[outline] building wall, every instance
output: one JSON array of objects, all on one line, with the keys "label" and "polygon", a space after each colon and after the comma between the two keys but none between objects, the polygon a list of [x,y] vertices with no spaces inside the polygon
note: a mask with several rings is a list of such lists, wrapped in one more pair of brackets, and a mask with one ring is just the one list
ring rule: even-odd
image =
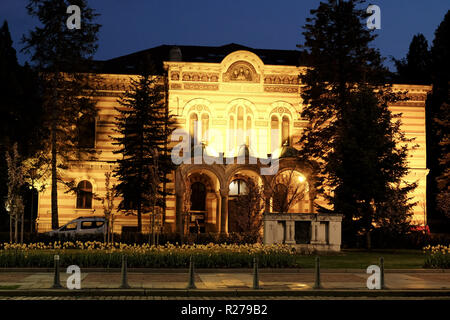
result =
[{"label": "building wall", "polygon": [[[231,151],[227,130],[230,126],[230,114],[234,112],[236,121],[239,106],[243,108],[245,116],[250,116],[253,131],[249,146],[256,157],[266,158],[268,154],[276,155],[281,150],[272,150],[270,132],[272,115],[279,117],[280,128],[284,116],[289,118],[290,142],[294,147],[307,123],[300,118],[302,103],[299,92],[298,76],[303,67],[264,65],[258,56],[248,51],[235,51],[224,58],[221,63],[178,62],[174,61],[164,63],[168,73],[169,102],[169,112],[175,116],[177,126],[190,133],[190,115],[196,112],[200,124],[202,115],[208,115],[210,133],[207,145],[209,151],[216,154],[223,153],[227,156],[235,156],[239,150],[239,146],[235,144],[235,149]],[[115,108],[119,106],[117,99],[128,86],[131,75],[104,74],[98,98],[98,116],[96,120],[96,148],[99,152],[96,161],[74,163],[64,174],[65,179],[78,181],[87,180],[92,183],[95,194],[102,196],[105,191],[105,172],[112,171],[116,157],[112,152],[116,147],[112,145],[110,136],[114,136],[114,117],[118,115]],[[410,101],[398,103],[390,107],[394,113],[402,113],[403,129],[408,137],[417,139],[413,142],[420,146],[411,153],[410,163],[411,171],[407,178],[410,181],[419,181],[419,186],[414,194],[414,198],[419,204],[415,207],[414,218],[418,223],[424,223],[425,211],[426,170],[425,147],[425,102],[426,94],[431,88],[426,86],[396,85],[395,89],[409,91]],[[102,202],[94,200],[92,209],[86,210],[76,209],[76,195],[64,193],[65,189],[61,185],[58,190],[59,212],[59,224],[61,225],[79,216],[94,215],[103,216]],[[49,181],[46,190],[39,196],[38,228],[40,232],[51,230],[50,198],[51,190]],[[176,199],[174,195],[167,198],[166,222],[170,225],[170,230],[175,230],[176,216]],[[137,226],[136,216],[126,216],[118,214],[115,225],[115,231],[120,232],[121,226]],[[143,215],[143,231],[149,230],[148,216]],[[175,193],[174,174],[171,182],[167,186],[168,191]],[[170,146],[174,146],[179,142],[173,141]],[[121,199],[115,199],[117,204]]]}]

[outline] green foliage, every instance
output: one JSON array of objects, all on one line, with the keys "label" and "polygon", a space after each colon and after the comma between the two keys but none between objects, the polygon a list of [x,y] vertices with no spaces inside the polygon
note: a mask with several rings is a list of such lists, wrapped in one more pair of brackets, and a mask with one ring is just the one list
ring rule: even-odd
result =
[{"label": "green foliage", "polygon": [[[48,162],[51,166],[52,190],[51,197],[52,225],[53,229],[58,227],[57,183],[63,181],[62,172],[67,166],[68,161],[80,158],[85,155],[93,155],[95,150],[83,148],[80,144],[80,127],[85,123],[86,119],[95,119],[96,114],[95,101],[94,102],[96,76],[88,73],[89,62],[97,48],[97,35],[100,25],[93,22],[98,15],[87,4],[85,0],[70,1],[62,0],[30,0],[27,6],[28,14],[39,19],[40,24],[22,38],[25,45],[23,51],[31,53],[31,60],[40,76],[39,82],[43,106],[44,127],[48,128],[50,132],[49,137],[45,142],[44,148],[49,153]],[[67,7],[72,4],[79,5],[81,12],[82,28],[70,30],[66,27],[65,20]]]},{"label": "green foliage", "polygon": [[398,78],[394,80],[400,83],[423,84],[429,84],[431,81],[431,55],[427,41],[423,34],[420,33],[413,36],[406,59],[398,60],[394,59],[397,70],[397,74]]},{"label": "green foliage", "polygon": [[40,137],[46,137],[46,132],[41,128],[42,111],[37,82],[37,73],[27,65],[23,66],[19,66],[16,56],[16,52],[12,46],[12,42],[7,22],[5,21],[0,29],[0,97],[0,110],[1,114],[0,119],[0,165],[0,227],[6,229],[6,219],[5,207],[3,201],[7,195],[7,168],[6,159],[3,155],[12,149],[14,143],[17,143],[17,148],[20,155],[25,159],[34,155],[41,146]]},{"label": "green foliage", "polygon": [[431,268],[450,269],[450,246],[438,245],[436,246],[428,246],[423,248],[423,250],[426,255],[424,265],[425,268]]},{"label": "green foliage", "polygon": [[[428,96],[425,109],[426,115],[427,164],[430,171],[427,177],[427,213],[429,221],[434,225],[437,225],[441,232],[449,232],[450,219],[448,215],[449,209],[449,177],[448,142],[450,93],[450,41],[450,10],[448,10],[435,32],[435,37],[432,44],[431,51],[432,64],[431,69],[432,84],[433,86],[432,91]],[[441,228],[439,227],[447,224],[447,228]],[[432,229],[434,232],[437,228]]]},{"label": "green foliage", "polygon": [[[361,232],[368,235],[368,246],[370,246],[370,233],[375,224],[403,229],[410,213],[411,204],[407,195],[416,185],[404,183],[403,178],[407,173],[407,140],[400,130],[400,120],[393,121],[396,115],[392,115],[388,108],[388,104],[399,100],[401,95],[393,93],[388,83],[390,78],[389,72],[382,64],[383,60],[378,51],[370,45],[375,37],[365,26],[366,12],[358,7],[363,1],[330,1],[320,3],[318,10],[311,10],[313,17],[308,19],[304,29],[305,43],[302,47],[310,54],[309,68],[299,77],[304,85],[301,96],[305,105],[301,115],[310,123],[300,140],[302,145],[301,156],[305,162],[310,162],[315,170],[317,192],[333,207],[332,211],[344,214],[343,227],[344,241]],[[321,207],[320,211],[328,211]]]},{"label": "green foliage", "polygon": [[128,210],[133,209],[137,210],[138,222],[138,232],[142,229],[141,214],[154,211],[154,204],[164,208],[165,204],[161,198],[166,190],[160,188],[167,182],[166,175],[173,170],[174,166],[167,151],[167,145],[169,137],[173,130],[174,120],[168,112],[164,94],[165,94],[164,79],[155,75],[153,64],[149,63],[142,66],[143,74],[137,79],[131,79],[130,87],[118,101],[121,107],[116,109],[120,114],[116,119],[116,131],[121,136],[112,138],[116,141],[112,144],[120,147],[114,153],[123,155],[117,160],[118,166],[114,172],[114,176],[118,178],[119,182],[116,187],[117,194],[124,198],[119,205],[120,210]]},{"label": "green foliage", "polygon": [[135,268],[188,268],[191,255],[197,268],[249,268],[253,266],[253,258],[257,256],[260,267],[267,268],[296,267],[296,254],[284,247],[276,246],[221,246],[217,245],[197,246],[167,246],[149,247],[143,249],[139,246],[113,250],[108,249],[63,249],[63,245],[55,249],[8,249],[0,250],[0,268],[17,267],[45,267],[49,268],[53,266],[53,256],[57,253],[60,257],[60,263],[62,267],[74,264],[82,267],[121,268],[122,255],[126,254],[128,267]]}]

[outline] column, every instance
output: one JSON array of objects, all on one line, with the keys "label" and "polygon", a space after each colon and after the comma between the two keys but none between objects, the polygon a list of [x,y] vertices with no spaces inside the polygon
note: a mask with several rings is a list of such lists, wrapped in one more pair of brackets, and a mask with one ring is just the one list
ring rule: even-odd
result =
[{"label": "column", "polygon": [[179,234],[183,234],[183,226],[182,222],[184,211],[183,213],[184,199],[184,193],[177,193],[176,196],[176,232]]},{"label": "column", "polygon": [[291,220],[286,220],[285,223],[286,232],[286,236],[285,243],[288,244],[295,244],[295,221]]},{"label": "column", "polygon": [[228,188],[226,189],[220,189],[221,201],[221,211],[220,228],[220,232],[223,233],[228,233],[228,196],[229,190]]},{"label": "column", "polygon": [[215,193],[216,197],[216,211],[215,216],[216,214],[216,219],[215,232],[220,232],[221,222],[221,200],[220,193],[216,191]]}]

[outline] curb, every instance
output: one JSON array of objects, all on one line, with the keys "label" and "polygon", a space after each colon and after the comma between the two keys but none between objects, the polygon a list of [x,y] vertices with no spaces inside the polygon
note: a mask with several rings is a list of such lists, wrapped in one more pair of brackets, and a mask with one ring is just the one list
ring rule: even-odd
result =
[{"label": "curb", "polygon": [[295,291],[281,290],[188,290],[184,289],[176,290],[160,290],[138,289],[83,289],[81,290],[40,289],[36,290],[0,290],[0,296],[6,296],[10,297],[25,296],[29,297],[34,296],[73,297],[112,296],[159,296],[182,297],[228,297],[281,296],[294,296],[339,297],[437,297],[450,297],[450,290],[329,290],[325,289],[315,290],[299,290]]},{"label": "curb", "polygon": [[[128,266],[127,271],[133,273],[188,273],[188,268],[129,268]],[[209,269],[203,268],[196,268],[196,273],[253,273],[253,268],[238,268],[234,269],[228,268]],[[315,268],[285,268],[281,269],[269,268],[258,268],[260,273],[313,273]],[[0,273],[9,273],[7,272],[16,273],[50,273],[54,272],[54,268],[0,268]],[[385,273],[450,273],[450,269],[384,269]],[[120,273],[122,268],[81,268],[82,272],[95,273],[95,272],[102,273]],[[366,273],[366,269],[321,269],[321,273]]]}]

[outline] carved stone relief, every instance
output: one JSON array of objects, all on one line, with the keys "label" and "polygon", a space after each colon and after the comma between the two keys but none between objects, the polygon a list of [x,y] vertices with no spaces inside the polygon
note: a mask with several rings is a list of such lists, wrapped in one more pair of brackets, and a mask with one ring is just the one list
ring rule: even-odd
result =
[{"label": "carved stone relief", "polygon": [[230,65],[227,71],[223,75],[223,82],[230,82],[234,81],[241,82],[250,82],[259,83],[260,77],[253,66],[249,63],[245,61],[237,61]]}]

